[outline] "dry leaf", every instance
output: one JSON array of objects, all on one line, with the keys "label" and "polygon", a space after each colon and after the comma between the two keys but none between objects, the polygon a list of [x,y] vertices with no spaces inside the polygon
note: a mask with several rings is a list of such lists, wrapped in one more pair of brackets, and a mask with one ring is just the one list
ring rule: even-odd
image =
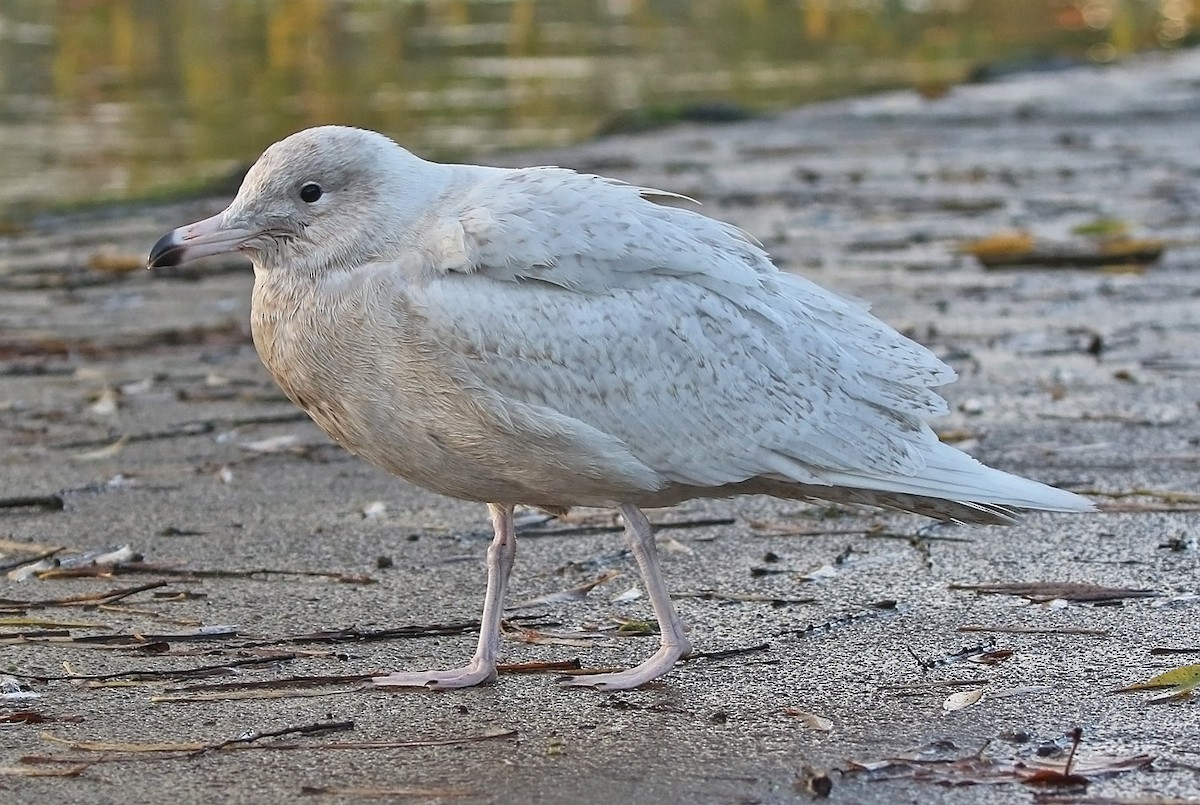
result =
[{"label": "dry leaf", "polygon": [[811,730],[822,732],[830,732],[833,728],[833,723],[831,719],[793,707],[785,707],[783,711],[784,714],[795,718]]},{"label": "dry leaf", "polygon": [[1013,650],[1001,649],[973,655],[967,658],[971,662],[992,666],[996,665],[1009,659],[1014,656]]},{"label": "dry leaf", "polygon": [[977,703],[982,699],[985,692],[983,688],[975,688],[954,693],[947,697],[942,706],[944,712],[951,712],[964,709]]},{"label": "dry leaf", "polygon": [[1187,700],[1200,683],[1200,664],[1194,664],[1179,667],[1155,676],[1144,682],[1138,683],[1117,689],[1111,692],[1130,692],[1144,690],[1163,690],[1167,691],[1150,698],[1146,701],[1153,703]]},{"label": "dry leaf", "polygon": [[694,554],[694,550],[671,536],[665,539],[658,539],[658,547],[667,553],[681,554],[690,556]]}]

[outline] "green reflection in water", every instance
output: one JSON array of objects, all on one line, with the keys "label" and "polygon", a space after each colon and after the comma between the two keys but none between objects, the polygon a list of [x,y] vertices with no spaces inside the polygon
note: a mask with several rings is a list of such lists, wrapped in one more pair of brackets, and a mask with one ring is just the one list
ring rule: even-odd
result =
[{"label": "green reflection in water", "polygon": [[420,154],[458,159],[498,149],[567,143],[609,128],[673,120],[690,106],[719,104],[758,111],[887,87],[914,86],[934,95],[988,62],[1062,55],[1104,62],[1140,49],[1184,45],[1193,35],[1199,0],[425,0],[0,0],[0,169],[8,179],[0,188],[0,206],[14,212],[85,199],[137,197],[234,173],[273,140],[311,124],[338,122],[381,129]]}]

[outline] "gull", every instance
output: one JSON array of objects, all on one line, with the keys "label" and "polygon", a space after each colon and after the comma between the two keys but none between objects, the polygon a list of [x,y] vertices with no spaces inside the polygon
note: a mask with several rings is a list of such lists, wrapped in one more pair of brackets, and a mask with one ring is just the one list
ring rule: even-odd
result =
[{"label": "gull", "polygon": [[224,212],[165,234],[151,249],[149,267],[174,266],[213,254],[241,252],[254,263],[251,329],[259,356],[284,393],[337,443],[379,468],[440,494],[487,504],[495,532],[486,557],[487,584],[477,650],[464,668],[377,676],[376,685],[459,688],[496,679],[503,603],[515,555],[514,506],[529,505],[560,513],[576,505],[618,509],[661,633],[660,647],[647,661],[625,671],[565,677],[562,683],[614,691],[635,688],[661,676],[690,654],[691,644],[663,580],[652,529],[641,509],[745,494],[869,504],[965,523],[1008,523],[1022,510],[1089,511],[1085,498],[985,466],[937,438],[927,421],[948,411],[936,388],[956,378],[948,365],[868,312],[867,307],[777,268],[757,241],[736,227],[664,201],[682,197],[553,166],[513,169],[426,162],[377,132],[326,125],[301,131],[266,149]]}]

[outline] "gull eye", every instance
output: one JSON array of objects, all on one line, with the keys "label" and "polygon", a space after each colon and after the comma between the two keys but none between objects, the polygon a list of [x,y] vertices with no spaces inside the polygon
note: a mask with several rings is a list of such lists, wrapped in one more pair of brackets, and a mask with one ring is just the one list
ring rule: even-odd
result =
[{"label": "gull eye", "polygon": [[311,182],[304,185],[300,190],[299,194],[302,201],[309,203],[313,203],[321,198],[323,191],[319,185]]}]

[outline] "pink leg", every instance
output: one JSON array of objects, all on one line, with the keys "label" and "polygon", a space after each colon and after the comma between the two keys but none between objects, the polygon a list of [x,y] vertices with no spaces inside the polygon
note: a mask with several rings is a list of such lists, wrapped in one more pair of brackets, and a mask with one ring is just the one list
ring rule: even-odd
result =
[{"label": "pink leg", "polygon": [[372,679],[375,684],[381,686],[427,687],[433,689],[444,689],[468,687],[495,680],[500,638],[500,624],[505,594],[516,551],[512,505],[487,504],[494,527],[494,538],[487,551],[487,565],[488,577],[479,639],[476,651],[470,662],[462,668],[421,672],[398,672]]},{"label": "pink leg", "polygon": [[654,613],[659,622],[661,637],[660,649],[649,659],[636,667],[621,672],[567,677],[561,684],[576,686],[588,686],[607,691],[625,690],[635,688],[655,679],[671,670],[677,661],[688,656],[692,647],[686,635],[686,627],[674,608],[661,573],[653,532],[649,522],[641,511],[632,505],[622,505],[619,510],[625,522],[627,539],[640,569]]}]

